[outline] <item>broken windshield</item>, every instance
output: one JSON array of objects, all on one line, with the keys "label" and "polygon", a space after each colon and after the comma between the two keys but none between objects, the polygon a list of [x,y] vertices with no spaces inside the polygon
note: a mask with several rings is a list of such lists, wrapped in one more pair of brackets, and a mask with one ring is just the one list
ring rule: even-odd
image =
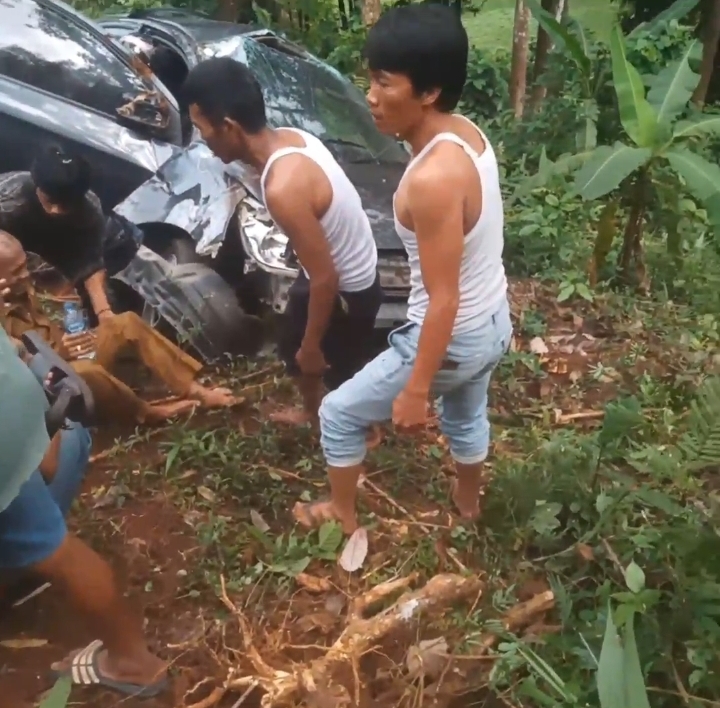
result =
[{"label": "broken windshield", "polygon": [[269,122],[276,127],[286,126],[302,129],[328,143],[331,150],[342,151],[342,157],[352,160],[354,152],[364,151],[381,162],[404,163],[408,157],[404,149],[393,139],[380,133],[376,127],[361,91],[333,68],[311,57],[300,58],[262,43],[262,36],[256,39],[246,36],[223,40],[203,46],[203,55],[229,56],[249,66],[262,86],[266,102]]}]

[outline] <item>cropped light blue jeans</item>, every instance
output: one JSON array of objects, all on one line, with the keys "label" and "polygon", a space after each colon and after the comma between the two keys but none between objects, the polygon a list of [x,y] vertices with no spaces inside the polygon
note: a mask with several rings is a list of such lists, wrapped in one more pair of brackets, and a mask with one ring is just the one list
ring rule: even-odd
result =
[{"label": "cropped light blue jeans", "polygon": [[[462,464],[474,464],[484,461],[488,454],[490,434],[487,410],[489,381],[493,371],[510,346],[512,327],[508,302],[504,300],[495,313],[474,330],[455,336],[450,343],[444,365],[435,377],[432,387],[432,398],[439,398],[438,412],[442,433],[448,441],[453,460]],[[389,348],[370,362],[351,379],[323,399],[319,412],[322,448],[328,465],[334,467],[349,467],[361,464],[366,454],[366,433],[371,424],[391,420],[393,403],[408,381],[416,358],[420,326],[410,322],[392,332],[388,337]]]}]

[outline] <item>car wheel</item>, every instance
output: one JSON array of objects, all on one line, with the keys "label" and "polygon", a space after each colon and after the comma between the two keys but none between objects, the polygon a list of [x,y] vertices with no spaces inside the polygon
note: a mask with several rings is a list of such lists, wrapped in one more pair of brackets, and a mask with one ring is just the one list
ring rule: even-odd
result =
[{"label": "car wheel", "polygon": [[183,230],[178,227],[162,223],[147,223],[140,226],[143,233],[143,244],[172,264],[179,265],[194,263],[206,263],[207,259],[196,252],[196,245],[192,238]]},{"label": "car wheel", "polygon": [[228,355],[254,356],[262,347],[265,337],[265,327],[261,319],[245,312],[231,286],[214,270],[202,264],[192,263],[173,266],[168,278],[174,286],[167,289],[162,299],[152,303],[146,302],[143,311],[143,318],[154,328],[164,334],[166,326],[185,333],[185,337],[176,335],[176,339],[185,339],[204,359],[213,359]]}]

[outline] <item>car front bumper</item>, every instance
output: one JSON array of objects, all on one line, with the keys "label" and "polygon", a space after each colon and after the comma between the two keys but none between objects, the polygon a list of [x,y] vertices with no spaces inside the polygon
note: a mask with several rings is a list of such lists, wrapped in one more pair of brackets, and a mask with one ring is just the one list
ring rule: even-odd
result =
[{"label": "car front bumper", "polygon": [[[257,261],[249,260],[245,267],[246,274],[250,274],[262,282],[258,283],[262,301],[276,313],[280,314],[284,313],[288,302],[288,293],[298,274],[298,270],[288,268],[282,272],[278,269],[269,270],[258,265]],[[390,330],[402,325],[407,321],[407,295],[409,291],[402,287],[392,287],[387,285],[387,278],[383,277],[385,269],[381,264],[380,268],[381,280],[385,294],[385,301],[381,306],[376,319],[375,328],[381,330]]]}]

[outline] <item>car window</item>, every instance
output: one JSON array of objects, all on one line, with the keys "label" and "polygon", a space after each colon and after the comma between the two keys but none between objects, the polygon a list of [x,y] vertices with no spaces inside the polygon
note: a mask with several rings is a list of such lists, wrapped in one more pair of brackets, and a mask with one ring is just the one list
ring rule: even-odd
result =
[{"label": "car window", "polygon": [[254,72],[263,89],[269,120],[273,125],[294,127],[304,130],[329,143],[336,141],[349,147],[355,145],[375,158],[389,162],[406,162],[408,155],[395,140],[377,130],[361,91],[331,67],[314,58],[300,58],[263,44],[261,39],[235,37],[202,48],[204,56],[211,54],[230,56],[248,65]]},{"label": "car window", "polygon": [[113,116],[120,107],[146,89],[140,77],[128,66],[86,26],[63,13],[29,0],[0,0],[0,74]]}]

